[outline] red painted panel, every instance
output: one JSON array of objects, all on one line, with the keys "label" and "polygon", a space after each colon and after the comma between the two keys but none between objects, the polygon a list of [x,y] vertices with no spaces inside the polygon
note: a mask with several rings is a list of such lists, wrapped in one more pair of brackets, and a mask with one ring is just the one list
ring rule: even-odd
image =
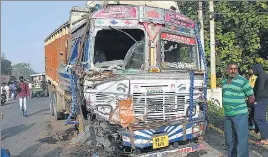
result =
[{"label": "red painted panel", "polygon": [[[66,45],[66,41],[69,40],[70,36],[71,35],[67,34],[55,40],[47,45],[45,45],[45,55],[46,59],[45,63],[46,69],[46,74],[54,80],[54,81],[59,82],[58,79],[58,70],[60,63],[66,64],[67,62],[67,55],[69,54],[68,49],[68,45]],[[62,52],[62,54],[59,53]]]}]

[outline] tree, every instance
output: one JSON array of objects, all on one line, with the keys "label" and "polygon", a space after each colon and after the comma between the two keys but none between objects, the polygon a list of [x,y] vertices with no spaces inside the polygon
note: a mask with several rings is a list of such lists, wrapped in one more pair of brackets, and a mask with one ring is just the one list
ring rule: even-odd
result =
[{"label": "tree", "polygon": [[[215,12],[214,17],[215,21],[215,25],[216,51],[216,69],[218,74],[222,74],[225,72],[226,64],[231,61],[234,61],[240,64],[241,70],[245,72],[249,64],[258,63],[262,63],[267,71],[268,69],[268,60],[266,60],[268,55],[268,45],[267,47],[268,39],[268,2],[252,1],[223,1],[215,2],[214,0],[214,8]],[[209,15],[208,2],[203,2],[204,20],[205,48],[208,65],[210,67],[210,63],[209,24]],[[191,2],[178,2],[179,7],[182,13],[191,18],[197,22],[197,16],[198,2]]]},{"label": "tree", "polygon": [[6,59],[4,54],[2,54],[1,57],[1,75],[11,75],[12,69],[11,65],[11,61],[7,59]]},{"label": "tree", "polygon": [[23,76],[24,78],[29,80],[31,79],[30,75],[34,74],[37,72],[33,72],[35,71],[31,68],[29,63],[27,63],[21,62],[23,63],[19,63],[12,66],[12,75],[16,77],[18,80],[19,76]]}]

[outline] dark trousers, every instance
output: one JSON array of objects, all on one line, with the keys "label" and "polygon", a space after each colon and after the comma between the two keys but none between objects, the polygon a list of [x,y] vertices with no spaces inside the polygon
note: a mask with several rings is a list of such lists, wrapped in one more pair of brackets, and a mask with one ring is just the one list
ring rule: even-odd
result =
[{"label": "dark trousers", "polygon": [[249,125],[252,126],[254,125],[254,118],[255,106],[254,105],[250,107],[251,109],[249,113],[248,122],[249,120]]},{"label": "dark trousers", "polygon": [[248,116],[246,113],[245,115],[233,116],[225,116],[224,121],[224,128],[226,145],[227,149],[227,153],[228,157],[249,157],[248,146]]},{"label": "dark trousers", "polygon": [[260,132],[262,140],[263,139],[268,139],[268,126],[266,118],[266,109],[268,105],[268,99],[266,100],[258,101],[256,105],[255,104],[254,120],[256,124],[257,125]]}]

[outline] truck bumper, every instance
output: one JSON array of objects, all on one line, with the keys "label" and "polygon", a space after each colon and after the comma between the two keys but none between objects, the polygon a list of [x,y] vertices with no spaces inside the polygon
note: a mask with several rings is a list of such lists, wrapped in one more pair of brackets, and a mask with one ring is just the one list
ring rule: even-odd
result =
[{"label": "truck bumper", "polygon": [[184,145],[177,148],[169,149],[164,149],[156,152],[148,153],[137,155],[137,157],[170,157],[168,156],[173,157],[184,156],[188,154],[189,153],[191,153],[203,150],[207,150],[209,148],[203,143],[192,143],[190,144]]},{"label": "truck bumper", "polygon": [[183,141],[195,138],[204,135],[205,132],[207,127],[207,121],[203,120],[198,120],[200,121],[189,122],[185,124],[179,124],[167,126],[151,129],[146,129],[134,131],[133,135],[126,131],[121,134],[123,139],[123,146],[133,147],[133,142],[135,148],[143,149],[144,148],[153,146],[153,137],[157,136],[158,135],[166,135],[168,138],[168,145],[169,145],[175,142]]}]

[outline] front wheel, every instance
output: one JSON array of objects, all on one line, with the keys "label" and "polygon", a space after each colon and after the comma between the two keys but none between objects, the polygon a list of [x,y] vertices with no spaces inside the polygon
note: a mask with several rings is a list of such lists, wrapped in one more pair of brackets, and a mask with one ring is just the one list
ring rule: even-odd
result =
[{"label": "front wheel", "polygon": [[57,112],[57,95],[55,91],[53,91],[51,95],[50,104],[50,112],[53,117],[57,120],[61,120],[65,117],[64,116],[61,112]]}]

